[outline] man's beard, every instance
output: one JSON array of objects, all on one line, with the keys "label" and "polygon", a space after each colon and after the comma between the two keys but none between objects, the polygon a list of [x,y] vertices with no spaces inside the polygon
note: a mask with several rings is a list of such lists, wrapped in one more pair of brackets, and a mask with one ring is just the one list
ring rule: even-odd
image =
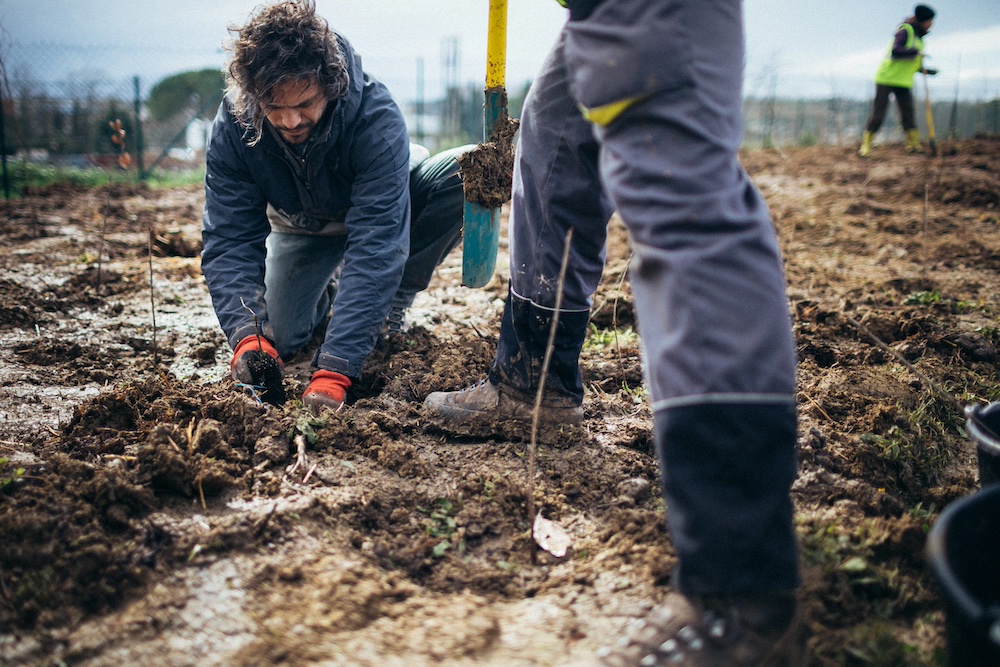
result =
[{"label": "man's beard", "polygon": [[300,144],[305,142],[310,136],[312,131],[316,125],[312,123],[299,124],[296,128],[289,129],[279,128],[278,131],[282,138],[289,144]]}]

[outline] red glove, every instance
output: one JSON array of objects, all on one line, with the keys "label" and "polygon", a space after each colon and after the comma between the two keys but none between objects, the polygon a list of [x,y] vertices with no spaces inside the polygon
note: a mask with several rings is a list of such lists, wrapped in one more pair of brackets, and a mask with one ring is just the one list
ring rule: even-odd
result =
[{"label": "red glove", "polygon": [[343,405],[347,391],[352,384],[351,379],[341,373],[319,369],[312,374],[311,381],[303,395],[303,404],[310,409],[313,414],[318,416],[323,409],[339,410]]},{"label": "red glove", "polygon": [[230,365],[232,377],[238,382],[253,385],[254,381],[248,362],[248,355],[252,353],[260,354],[262,352],[278,361],[279,368],[283,364],[277,351],[270,341],[261,336],[253,335],[244,338],[236,345]]}]

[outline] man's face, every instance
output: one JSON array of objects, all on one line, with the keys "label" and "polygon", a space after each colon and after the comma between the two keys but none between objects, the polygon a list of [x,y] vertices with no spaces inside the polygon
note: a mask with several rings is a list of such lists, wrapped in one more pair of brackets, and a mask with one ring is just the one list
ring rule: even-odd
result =
[{"label": "man's face", "polygon": [[318,84],[311,80],[298,80],[278,85],[273,90],[270,101],[263,107],[267,119],[285,141],[291,144],[300,144],[306,141],[323,115],[327,105],[327,100]]}]

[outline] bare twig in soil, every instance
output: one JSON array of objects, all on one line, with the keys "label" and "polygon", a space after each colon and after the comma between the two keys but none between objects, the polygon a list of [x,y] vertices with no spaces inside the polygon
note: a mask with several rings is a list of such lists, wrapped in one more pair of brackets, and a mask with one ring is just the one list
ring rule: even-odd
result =
[{"label": "bare twig in soil", "polygon": [[480,339],[486,339],[487,337],[479,331],[475,324],[470,322],[469,325]]},{"label": "bare twig in soil", "polygon": [[620,299],[624,281],[628,274],[628,268],[630,265],[633,253],[630,253],[628,258],[625,263],[625,268],[617,285],[615,299],[612,311],[612,324],[616,348],[616,357],[621,360],[621,354],[620,345],[618,337],[618,304]]},{"label": "bare twig in soil", "polygon": [[[166,439],[168,443],[174,447],[178,452],[183,453],[184,451],[171,436],[168,435]],[[189,442],[188,454],[191,454],[190,444]]]},{"label": "bare twig in soil", "polygon": [[148,223],[147,249],[149,276],[150,302],[151,306],[153,359],[154,366],[159,365],[159,356],[157,340],[156,308],[155,297],[153,263],[153,243],[155,232],[152,226],[152,222]]},{"label": "bare twig in soil", "polygon": [[302,483],[305,484],[307,483],[309,479],[317,469],[318,465],[317,463],[314,463],[306,473],[303,478]]},{"label": "bare twig in soil", "polygon": [[255,539],[259,538],[263,532],[277,509],[278,503],[275,502],[268,513],[260,522],[253,531],[253,535]]},{"label": "bare twig in soil", "polygon": [[[102,264],[106,235],[106,229],[110,210],[111,188],[114,180],[112,171],[109,175],[108,188],[106,192],[102,226],[100,235],[95,288],[98,295],[101,295],[102,281]],[[131,160],[130,155],[125,149],[126,145],[125,139],[126,133],[119,118],[109,122],[109,126],[111,130],[111,140],[118,148],[118,166],[122,171],[127,170]],[[154,361],[156,358],[155,349],[155,323],[154,326]]]},{"label": "bare twig in soil", "polygon": [[118,460],[126,462],[135,462],[139,460],[137,456],[127,455],[103,454],[104,458],[112,460]]},{"label": "bare twig in soil", "polygon": [[808,401],[829,421],[833,421],[829,414],[827,413],[817,401],[810,396],[806,394],[805,396]]},{"label": "bare twig in soil", "polygon": [[306,442],[305,437],[301,434],[297,434],[294,439],[294,443],[297,451],[297,455],[295,463],[286,470],[286,477],[291,475],[301,468],[305,471],[308,467],[308,462],[306,454]]},{"label": "bare twig in soil", "polygon": [[881,340],[864,325],[846,312],[846,304],[841,303],[841,313],[848,322],[866,336],[879,348],[892,356],[911,372],[959,414],[964,414],[964,409],[957,399],[908,361],[904,357]]},{"label": "bare twig in soil", "polygon": [[540,411],[548,370],[550,364],[559,317],[571,242],[574,230],[570,228],[566,233],[563,253],[557,287],[556,297],[550,330],[539,379],[539,383],[532,412],[532,420],[528,462],[528,513],[529,525],[534,525],[535,515],[534,497],[535,479],[535,469],[537,454],[537,436]]},{"label": "bare twig in soil", "polygon": [[246,304],[244,299],[240,296],[240,301],[243,308],[249,312],[250,312],[253,317],[256,335],[258,336],[258,350],[263,351],[262,347],[259,340],[262,335],[261,329],[258,317],[255,311]]},{"label": "bare twig in soil", "polygon": [[197,485],[200,502],[203,509],[207,509],[207,506],[203,489],[203,477],[204,469],[202,466],[202,469],[199,473],[197,480]]},{"label": "bare twig in soil", "polygon": [[925,172],[924,195],[922,209],[922,256],[921,269],[925,273],[928,269],[928,255],[930,242],[928,236],[928,215],[930,182],[929,165]]},{"label": "bare twig in soil", "polygon": [[[866,177],[859,188],[852,194],[847,203],[844,209],[849,209],[861,195],[867,199],[867,187],[871,182],[873,175],[870,169],[866,172]],[[870,218],[871,212],[870,207],[866,207],[866,212]]]},{"label": "bare twig in soil", "polygon": [[102,286],[102,262],[103,258],[106,234],[106,230],[110,206],[110,187],[105,194],[105,204],[103,214],[103,218],[99,241],[99,246],[97,260],[97,271],[95,285],[95,290],[98,296],[101,296]]}]

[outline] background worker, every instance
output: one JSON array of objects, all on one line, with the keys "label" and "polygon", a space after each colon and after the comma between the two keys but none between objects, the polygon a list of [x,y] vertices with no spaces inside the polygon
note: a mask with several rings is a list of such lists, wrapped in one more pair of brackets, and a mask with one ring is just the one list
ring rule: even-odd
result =
[{"label": "background worker", "polygon": [[923,37],[929,32],[936,12],[928,5],[918,4],[913,14],[902,23],[895,34],[891,45],[875,76],[876,90],[871,112],[866,124],[859,153],[862,158],[870,155],[874,136],[884,121],[890,95],[895,97],[905,135],[905,146],[912,151],[921,151],[920,136],[916,124],[912,91],[914,75],[919,72],[929,75],[937,75],[937,70],[923,68]]},{"label": "background worker", "polygon": [[425,400],[425,412],[457,429],[487,417],[530,420],[556,304],[566,231],[574,229],[551,359],[539,417],[548,426],[582,421],[583,388],[578,364],[594,294],[603,273],[608,221],[616,208],[627,227],[634,255],[630,270],[671,535],[678,559],[673,584],[676,591],[616,648],[601,652],[602,662],[617,667],[669,665],[758,665],[770,658],[786,659],[801,651],[796,595],[799,577],[790,488],[796,472],[795,352],[781,259],[767,206],[739,162],[744,46],[742,0],[567,0],[571,15],[529,91],[521,118],[509,221],[510,279],[495,359],[485,381],[464,391],[431,393]]},{"label": "background worker", "polygon": [[[334,33],[309,0],[295,0],[263,7],[244,26],[229,28],[234,35],[226,71],[227,95],[214,122],[207,152],[202,267],[220,324],[234,350],[231,367],[235,380],[252,385],[248,360],[263,353],[279,360],[303,348],[333,309],[303,402],[312,409],[339,408],[381,333],[402,329],[403,315],[417,293],[426,288],[435,268],[460,239],[464,201],[456,158],[463,148],[428,158],[425,148],[410,145],[402,114],[385,86],[362,70],[361,59],[344,37]],[[336,291],[330,289],[331,279],[340,271]]]}]

